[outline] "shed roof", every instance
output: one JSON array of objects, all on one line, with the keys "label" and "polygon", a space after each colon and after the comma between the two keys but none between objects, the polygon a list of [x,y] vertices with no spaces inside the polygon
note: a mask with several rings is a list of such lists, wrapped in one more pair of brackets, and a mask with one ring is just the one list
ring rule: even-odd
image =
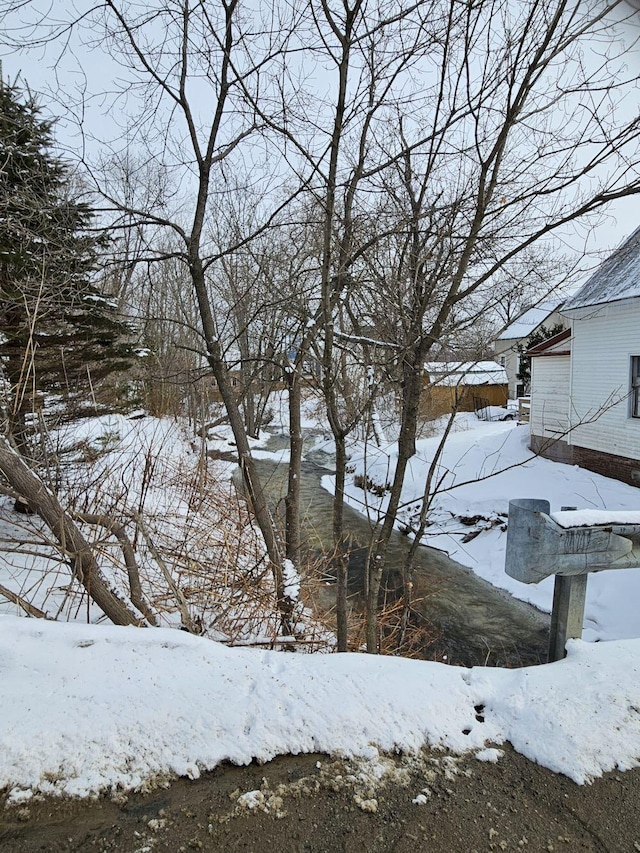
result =
[{"label": "shed roof", "polygon": [[571,339],[571,329],[566,329],[534,346],[529,349],[526,354],[528,356],[538,356],[542,355],[547,356],[557,356],[570,354]]},{"label": "shed roof", "polygon": [[578,308],[607,303],[627,298],[640,296],[640,227],[638,227],[596,270],[579,291],[567,300],[564,308],[568,310]]},{"label": "shed roof", "polygon": [[546,300],[538,305],[530,308],[522,314],[514,321],[499,335],[498,340],[519,340],[527,337],[562,305],[563,301],[563,297],[559,297]]},{"label": "shed roof", "polygon": [[507,384],[508,380],[505,368],[494,361],[462,362],[442,362],[425,362],[424,369],[429,375],[433,384],[443,386],[472,385],[496,385]]}]

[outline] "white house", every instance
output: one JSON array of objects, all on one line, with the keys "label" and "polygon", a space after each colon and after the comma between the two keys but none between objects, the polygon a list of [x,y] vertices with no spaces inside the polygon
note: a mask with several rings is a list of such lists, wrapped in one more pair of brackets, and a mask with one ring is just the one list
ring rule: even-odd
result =
[{"label": "white house", "polygon": [[530,335],[542,328],[551,329],[557,325],[564,325],[565,323],[558,309],[565,297],[546,300],[538,305],[530,308],[522,314],[505,329],[494,343],[494,351],[496,359],[506,370],[508,381],[509,398],[514,399],[523,395],[527,390],[519,378],[521,353],[519,347],[526,342]]},{"label": "white house", "polygon": [[570,462],[571,458],[568,442],[570,405],[571,357],[571,328],[564,331],[530,349],[527,354],[531,357],[531,393],[530,416],[531,448],[542,455],[552,458],[557,461]]},{"label": "white house", "polygon": [[569,329],[530,350],[532,364],[530,429],[532,449],[547,457],[581,466],[635,485],[640,485],[640,227],[604,261],[581,289],[563,305],[562,312],[569,322]]}]

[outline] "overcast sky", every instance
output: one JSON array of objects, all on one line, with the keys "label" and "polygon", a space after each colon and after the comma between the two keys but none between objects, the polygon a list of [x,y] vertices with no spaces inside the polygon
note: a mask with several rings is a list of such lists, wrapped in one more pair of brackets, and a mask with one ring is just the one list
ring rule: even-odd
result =
[{"label": "overcast sky", "polygon": [[[50,92],[54,95],[42,95],[41,102],[47,111],[59,118],[56,134],[58,141],[72,159],[79,156],[86,145],[91,146],[90,136],[100,139],[113,138],[116,133],[118,115],[104,115],[110,100],[108,93],[122,77],[122,72],[118,65],[100,44],[90,49],[72,37],[67,45],[67,52],[60,61],[60,44],[37,47],[29,51],[18,53],[2,49],[3,78],[13,81],[17,78],[27,83],[34,92],[43,93]],[[599,228],[589,236],[589,249],[604,252],[613,248],[640,224],[640,197],[631,197],[612,204]],[[66,15],[74,6],[85,7],[84,3],[75,3],[70,0],[31,0],[14,14],[2,14],[2,8],[12,3],[0,1],[0,27],[6,31],[38,20],[52,22]],[[636,45],[628,54],[629,70],[640,78],[640,48]],[[640,37],[640,12],[637,22],[629,21],[624,25],[630,46]],[[635,97],[627,97],[625,103],[630,118],[640,113],[640,100],[636,89]],[[85,88],[94,95],[82,105],[83,113],[71,106]],[[87,134],[84,138],[77,128],[81,118]]]}]

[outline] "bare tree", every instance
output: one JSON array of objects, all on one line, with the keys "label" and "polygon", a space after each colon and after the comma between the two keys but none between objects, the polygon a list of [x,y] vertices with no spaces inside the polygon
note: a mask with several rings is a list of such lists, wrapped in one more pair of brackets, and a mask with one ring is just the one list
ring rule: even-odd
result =
[{"label": "bare tree", "polygon": [[[334,4],[325,0],[310,10],[318,48],[335,83],[335,98],[322,101],[319,113],[299,115],[299,126],[292,132],[290,124],[277,129],[297,153],[303,170],[309,174],[309,191],[318,237],[319,306],[307,325],[304,341],[312,342],[320,369],[320,380],[335,447],[336,463],[333,527],[334,548],[337,558],[337,625],[339,650],[347,650],[347,567],[343,514],[348,438],[370,407],[372,386],[362,381],[364,371],[360,371],[361,403],[355,406],[348,374],[346,341],[351,339],[350,358],[355,363],[356,337],[363,341],[357,309],[358,261],[367,247],[375,243],[378,231],[370,204],[371,178],[384,170],[391,160],[377,138],[394,108],[408,107],[408,99],[402,92],[409,70],[428,49],[433,36],[424,16],[432,3],[351,2]],[[321,127],[323,132],[314,136],[308,132],[310,124]],[[295,115],[297,104],[289,104]]]},{"label": "bare tree", "polygon": [[[245,335],[255,314],[248,285],[263,288],[271,274],[257,239],[271,229],[289,229],[295,216],[317,262],[316,284],[307,291],[307,306],[296,314],[294,357],[285,366],[290,393],[292,446],[285,546],[287,553],[298,553],[296,477],[302,455],[298,395],[305,360],[314,348],[336,450],[335,542],[342,543],[347,438],[369,403],[365,392],[361,408],[347,404],[344,349],[365,370],[379,344],[380,372],[396,370],[401,384],[398,459],[386,512],[373,537],[369,570],[367,646],[374,653],[378,643],[376,616],[387,543],[395,524],[407,468],[415,449],[425,360],[514,290],[539,278],[535,255],[552,253],[555,239],[566,238],[576,222],[589,224],[613,200],[640,191],[637,117],[623,114],[623,96],[635,82],[623,65],[628,45],[618,39],[611,13],[624,5],[593,0],[478,0],[474,2],[330,0],[299,4],[274,2],[246,11],[235,1],[205,4],[179,0],[151,0],[133,9],[114,0],[106,0],[72,24],[84,29],[84,39],[106,40],[127,74],[125,88],[136,118],[126,132],[163,174],[161,194],[139,205],[98,181],[111,208],[152,236],[141,251],[139,261],[177,260],[187,271],[199,313],[199,331],[236,440],[244,482],[269,555],[287,629],[289,608],[282,581],[283,543],[269,511],[248,445],[246,420],[232,383],[223,328],[230,301],[242,308],[235,336]],[[233,172],[251,176],[253,197],[260,196],[252,226],[216,244],[208,223],[220,213],[219,197]],[[212,300],[212,279],[222,271],[241,288],[217,305]],[[347,648],[344,616],[345,566],[340,567],[340,648]],[[179,247],[167,251],[154,237],[161,230],[172,232]]]},{"label": "bare tree", "polygon": [[282,611],[284,631],[289,632],[291,604],[284,590],[282,570],[282,546],[251,456],[247,433],[230,374],[207,279],[208,272],[219,256],[208,242],[206,223],[216,206],[212,191],[214,176],[222,177],[242,143],[265,127],[255,108],[266,80],[279,73],[292,29],[282,10],[267,7],[253,19],[246,16],[238,0],[206,4],[172,0],[133,7],[115,0],[106,0],[49,35],[53,39],[77,27],[86,43],[106,43],[126,74],[120,96],[133,99],[140,108],[126,132],[139,143],[143,158],[151,159],[167,178],[159,183],[175,194],[171,210],[165,206],[166,192],[139,207],[135,197],[114,193],[95,168],[93,176],[108,205],[130,225],[168,231],[181,243],[179,250],[168,253],[151,244],[137,261],[157,261],[173,255],[186,267],[199,311],[200,328],[207,360],[226,408],[236,444],[245,488],[266,544]]},{"label": "bare tree", "polygon": [[286,223],[276,222],[254,239],[247,239],[260,228],[254,214],[259,202],[242,187],[238,187],[236,192],[226,196],[221,206],[228,210],[228,222],[217,221],[215,240],[220,247],[235,245],[240,247],[236,251],[224,253],[215,266],[213,286],[220,319],[220,335],[225,341],[229,354],[227,361],[234,364],[240,382],[237,391],[248,435],[257,437],[267,415],[270,396],[276,387],[281,387],[284,371],[296,339],[299,335],[301,310],[306,321],[307,309],[300,290],[305,277],[306,251],[305,243],[296,241]]},{"label": "bare tree", "polygon": [[[617,107],[618,90],[630,81],[611,73],[625,46],[611,41],[607,12],[600,3],[534,2],[526,4],[481,3],[470,6],[450,5],[442,40],[432,52],[433,82],[422,109],[411,118],[398,117],[400,149],[395,178],[383,177],[398,222],[395,270],[390,278],[389,304],[400,294],[404,294],[396,306],[402,332],[402,402],[397,464],[387,506],[370,565],[367,644],[370,652],[376,649],[375,615],[386,546],[394,526],[409,458],[414,454],[425,359],[455,330],[459,307],[478,315],[492,306],[497,281],[509,279],[532,250],[552,252],[553,235],[603,209],[611,200],[640,191],[637,166],[640,125],[637,116],[626,118]],[[584,57],[589,41],[606,33],[610,45],[604,57]]]}]

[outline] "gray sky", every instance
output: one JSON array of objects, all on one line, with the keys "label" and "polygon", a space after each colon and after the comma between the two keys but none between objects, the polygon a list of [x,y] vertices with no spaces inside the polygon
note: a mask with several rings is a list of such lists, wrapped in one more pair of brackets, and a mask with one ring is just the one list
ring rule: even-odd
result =
[{"label": "gray sky", "polygon": [[[56,132],[57,140],[72,158],[81,154],[84,146],[93,147],[90,136],[102,139],[118,137],[118,123],[123,116],[117,112],[110,115],[105,112],[110,100],[109,93],[122,75],[121,69],[103,46],[95,45],[91,50],[72,37],[68,44],[66,54],[59,60],[59,44],[37,47],[22,54],[3,50],[3,78],[14,80],[18,75],[36,92],[53,92],[54,99],[43,95],[41,102],[47,111],[60,118]],[[614,247],[640,224],[640,197],[632,197],[613,203],[606,212],[606,216],[598,228],[587,236],[587,249],[605,252]],[[80,0],[78,4],[65,0],[46,2],[35,0],[14,14],[5,16],[0,25],[8,30],[27,21],[52,21],[67,14],[77,5],[85,9],[85,4]],[[637,46],[628,55],[629,69],[640,77],[640,50]],[[640,12],[638,23],[630,20],[625,26],[630,46],[640,35]],[[624,105],[630,117],[638,114],[640,108],[637,90],[634,96],[628,97]],[[83,105],[83,115],[71,105],[85,89],[93,95]],[[77,125],[82,118],[87,135],[82,138]],[[571,238],[572,247],[579,248],[579,239]],[[72,119],[68,119],[70,104]]]}]

